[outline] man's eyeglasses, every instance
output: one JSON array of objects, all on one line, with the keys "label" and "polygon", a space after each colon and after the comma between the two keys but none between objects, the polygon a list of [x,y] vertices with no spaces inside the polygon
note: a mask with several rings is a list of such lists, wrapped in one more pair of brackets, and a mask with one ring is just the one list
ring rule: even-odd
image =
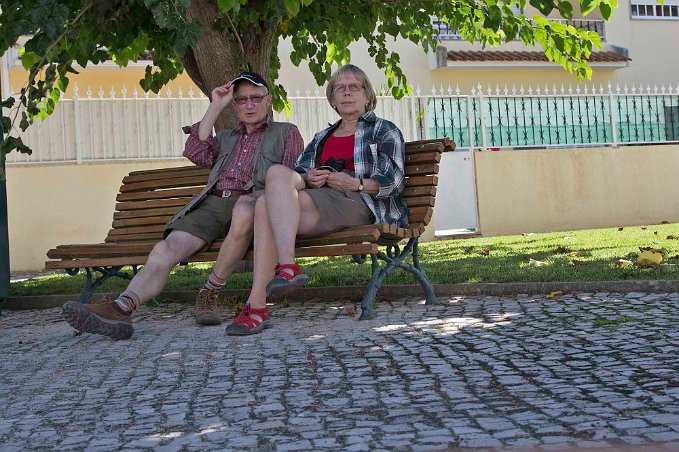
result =
[{"label": "man's eyeglasses", "polygon": [[262,101],[268,94],[264,95],[260,95],[242,96],[234,97],[234,102],[238,105],[244,105],[247,103],[248,99],[254,103],[257,104],[262,102]]},{"label": "man's eyeglasses", "polygon": [[354,84],[350,84],[346,85],[338,84],[333,87],[333,91],[336,93],[343,93],[347,91],[347,90],[351,92],[356,92],[364,88],[363,87],[362,85]]}]

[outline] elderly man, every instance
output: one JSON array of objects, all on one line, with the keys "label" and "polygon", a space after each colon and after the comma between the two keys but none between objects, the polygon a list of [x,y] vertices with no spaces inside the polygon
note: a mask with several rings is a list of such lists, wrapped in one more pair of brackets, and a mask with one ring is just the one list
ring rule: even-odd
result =
[{"label": "elderly man", "polygon": [[[183,155],[197,165],[211,169],[206,188],[168,222],[163,239],[155,245],[142,269],[137,273],[128,286],[115,300],[89,304],[67,302],[63,307],[63,315],[70,325],[81,331],[105,335],[117,339],[128,339],[133,333],[131,314],[142,304],[160,293],[166,283],[172,268],[195,253],[206,248],[216,239],[226,235],[213,271],[204,287],[198,294],[195,311],[197,324],[213,325],[222,323],[218,308],[218,293],[249,247],[252,238],[255,200],[263,191],[267,171],[270,166],[281,163],[292,168],[303,149],[303,140],[297,128],[293,124],[270,121],[268,114],[271,100],[266,81],[258,74],[253,72],[243,72],[230,82],[213,90],[210,106],[200,122],[183,129],[189,134]],[[213,126],[222,110],[231,103],[240,122],[235,128],[212,135]]]}]

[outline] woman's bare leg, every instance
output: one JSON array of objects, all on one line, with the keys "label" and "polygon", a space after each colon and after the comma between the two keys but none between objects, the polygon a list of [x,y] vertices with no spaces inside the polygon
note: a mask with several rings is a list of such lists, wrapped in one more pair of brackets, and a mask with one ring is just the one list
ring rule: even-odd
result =
[{"label": "woman's bare leg", "polygon": [[[297,173],[282,165],[274,165],[267,173],[266,210],[278,257],[279,263],[294,263],[295,257],[294,252],[296,235],[311,232],[318,222],[320,213],[313,199],[303,191],[305,187],[302,177]],[[255,231],[255,247],[258,234]]]}]

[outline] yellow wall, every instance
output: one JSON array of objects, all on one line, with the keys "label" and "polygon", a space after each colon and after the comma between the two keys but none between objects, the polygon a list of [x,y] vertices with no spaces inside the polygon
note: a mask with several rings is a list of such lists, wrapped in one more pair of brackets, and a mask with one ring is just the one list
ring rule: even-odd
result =
[{"label": "yellow wall", "polygon": [[679,180],[676,176],[676,170],[679,166],[679,145],[656,145],[614,148],[595,148],[486,152],[477,152],[475,156],[480,230],[484,236],[491,236],[529,232],[544,232],[658,223],[662,221],[679,222]]},{"label": "yellow wall", "polygon": [[[121,68],[111,63],[103,65],[89,67],[76,75],[70,73],[69,78],[70,83],[66,93],[67,98],[73,97],[73,86],[78,85],[78,95],[86,98],[88,87],[92,90],[92,97],[99,97],[98,91],[100,87],[104,90],[104,98],[110,97],[109,91],[114,88],[116,97],[120,97],[123,86],[127,89],[127,97],[132,97],[135,87],[140,96],[144,96],[143,91],[139,85],[139,80],[143,78],[146,65],[144,64]],[[166,88],[170,88],[175,97],[179,87],[184,91],[184,97],[188,97],[188,88],[193,87],[195,98],[200,92],[185,72],[162,88],[161,96],[166,97]],[[27,79],[27,72],[18,66],[9,71],[9,80],[11,89],[15,92],[19,92]]]},{"label": "yellow wall", "polygon": [[679,24],[677,20],[663,20],[655,19],[647,20],[630,18],[630,2],[622,1],[614,13],[614,20],[605,24],[608,43],[629,49],[630,62],[629,67],[616,72],[616,79],[620,84],[627,83],[641,84],[645,87],[649,85],[652,89],[656,83],[659,89],[662,84],[676,86],[679,81],[677,75],[679,71],[679,58],[676,50],[679,46]]},{"label": "yellow wall", "polygon": [[123,177],[131,171],[185,165],[189,162],[183,159],[138,163],[116,163],[10,166],[7,170],[8,213],[9,221],[10,267],[12,271],[38,270],[44,268],[47,251],[58,245],[76,243],[102,243],[111,225],[116,196]]},{"label": "yellow wall", "polygon": [[[679,222],[679,178],[674,177],[679,164],[679,145],[634,146],[633,147],[484,152],[475,154],[480,230],[484,236],[648,224],[664,221]],[[37,270],[44,267],[46,251],[60,244],[102,242],[110,227],[117,193],[123,176],[134,170],[187,165],[185,159],[140,163],[105,163],[50,165],[13,165],[8,168],[8,194],[11,271]],[[437,206],[450,205],[444,192],[438,191]]]}]

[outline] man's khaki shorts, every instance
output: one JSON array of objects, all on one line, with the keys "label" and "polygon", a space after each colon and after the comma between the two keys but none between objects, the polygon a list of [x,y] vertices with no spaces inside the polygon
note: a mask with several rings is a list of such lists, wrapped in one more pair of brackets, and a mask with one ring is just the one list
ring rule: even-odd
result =
[{"label": "man's khaki shorts", "polygon": [[175,222],[171,228],[166,229],[164,236],[166,236],[173,230],[180,230],[191,234],[205,241],[208,245],[218,239],[225,237],[229,228],[232,216],[233,208],[238,198],[236,197],[218,197],[210,194],[205,200],[200,203],[197,207]]}]

